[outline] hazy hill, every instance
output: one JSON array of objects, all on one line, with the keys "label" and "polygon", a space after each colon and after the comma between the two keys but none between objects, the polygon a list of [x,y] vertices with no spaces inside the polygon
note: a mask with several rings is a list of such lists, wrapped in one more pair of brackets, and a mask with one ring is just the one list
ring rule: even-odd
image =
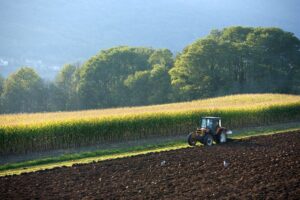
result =
[{"label": "hazy hill", "polygon": [[248,0],[244,1],[236,0],[227,1],[207,0],[110,0],[74,0],[70,1],[62,0],[45,1],[39,0],[10,0],[12,1],[0,1],[0,74],[5,76],[20,66],[25,65],[36,67],[42,76],[51,79],[62,64],[83,61],[95,54],[101,49],[121,45],[162,47],[168,48],[174,52],[179,52],[184,47],[198,38],[208,34],[212,28],[213,29],[234,25],[253,26],[277,26],[287,31],[294,32],[299,38],[300,34],[299,17],[300,3],[296,0],[289,0],[285,1],[279,0]]}]

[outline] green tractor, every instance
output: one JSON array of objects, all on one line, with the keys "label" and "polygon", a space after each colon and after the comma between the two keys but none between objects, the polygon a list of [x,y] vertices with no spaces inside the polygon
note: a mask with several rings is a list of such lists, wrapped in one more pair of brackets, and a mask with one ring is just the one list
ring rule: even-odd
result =
[{"label": "green tractor", "polygon": [[221,118],[219,117],[202,117],[200,121],[200,128],[197,128],[197,130],[193,132],[191,132],[188,136],[188,144],[191,146],[195,146],[197,142],[199,142],[207,146],[212,146],[214,142],[218,144],[227,142],[227,135],[232,133],[233,132],[229,130],[224,127],[221,126]]}]

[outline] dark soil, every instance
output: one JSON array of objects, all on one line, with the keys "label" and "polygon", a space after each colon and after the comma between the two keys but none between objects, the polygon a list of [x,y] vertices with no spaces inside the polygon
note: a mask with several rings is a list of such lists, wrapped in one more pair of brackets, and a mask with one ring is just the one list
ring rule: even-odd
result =
[{"label": "dark soil", "polygon": [[300,131],[296,132],[249,138],[211,147],[197,147],[144,155],[95,163],[59,168],[14,176],[0,177],[0,199],[120,199],[300,199]]}]

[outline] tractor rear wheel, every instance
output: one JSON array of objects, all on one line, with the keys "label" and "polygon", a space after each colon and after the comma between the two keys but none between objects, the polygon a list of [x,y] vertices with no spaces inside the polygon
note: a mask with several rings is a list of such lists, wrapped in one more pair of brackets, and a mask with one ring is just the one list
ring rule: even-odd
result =
[{"label": "tractor rear wheel", "polygon": [[188,138],[188,144],[191,146],[195,146],[197,141],[193,134],[193,132],[191,133],[189,133]]},{"label": "tractor rear wheel", "polygon": [[213,144],[213,138],[211,134],[207,134],[204,136],[203,143],[204,145],[208,146],[212,146]]},{"label": "tractor rear wheel", "polygon": [[217,134],[216,143],[218,144],[227,142],[227,134],[225,132],[221,132],[218,136]]}]

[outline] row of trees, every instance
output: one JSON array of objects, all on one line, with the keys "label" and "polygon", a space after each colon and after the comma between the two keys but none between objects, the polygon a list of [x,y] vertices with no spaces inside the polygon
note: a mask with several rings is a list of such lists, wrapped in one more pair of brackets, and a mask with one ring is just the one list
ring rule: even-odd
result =
[{"label": "row of trees", "polygon": [[188,96],[192,99],[207,96],[219,95],[235,93],[258,92],[299,93],[299,79],[300,75],[299,71],[300,63],[300,41],[293,34],[277,28],[255,28],[231,27],[220,31],[216,30],[212,31],[208,37],[201,39],[184,49],[183,53],[177,57],[174,67],[170,72],[172,84],[183,94],[179,95],[185,98]]},{"label": "row of trees", "polygon": [[20,69],[6,79],[0,78],[0,113],[30,112],[86,109],[153,104],[202,98],[236,93],[265,92],[293,93],[300,94],[300,41],[291,33],[275,28],[228,27],[222,30],[214,30],[206,37],[200,39],[188,46],[174,58],[170,50],[166,49],[137,48],[123,46],[102,51],[88,60],[82,65],[66,65],[61,69],[54,82],[44,82],[33,69],[26,67]]}]

